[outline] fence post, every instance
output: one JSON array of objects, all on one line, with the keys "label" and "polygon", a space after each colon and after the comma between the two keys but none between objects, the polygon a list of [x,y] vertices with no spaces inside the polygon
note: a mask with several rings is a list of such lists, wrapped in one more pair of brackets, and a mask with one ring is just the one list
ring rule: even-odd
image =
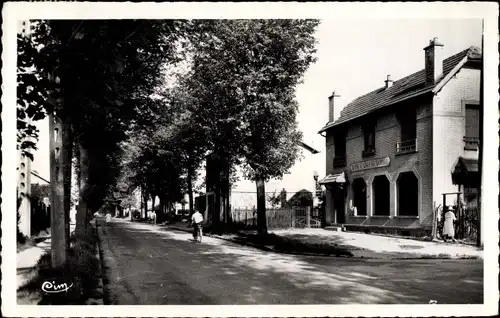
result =
[{"label": "fence post", "polygon": [[432,231],[432,239],[435,240],[437,239],[437,214],[438,212],[436,207],[436,203],[434,200],[433,204],[433,208]]},{"label": "fence post", "polygon": [[294,228],[295,226],[295,211],[293,207],[290,209],[291,217],[291,227]]},{"label": "fence post", "polygon": [[306,208],[306,227],[309,228],[310,228],[310,223],[311,211],[311,207],[309,206],[307,207]]}]

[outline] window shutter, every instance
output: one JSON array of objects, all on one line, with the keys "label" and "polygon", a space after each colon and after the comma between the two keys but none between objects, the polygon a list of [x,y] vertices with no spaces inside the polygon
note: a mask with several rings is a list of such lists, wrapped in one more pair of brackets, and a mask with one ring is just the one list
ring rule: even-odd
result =
[{"label": "window shutter", "polygon": [[479,108],[475,107],[470,107],[472,106],[468,105],[466,107],[466,122],[465,133],[466,137],[480,138],[479,137]]}]

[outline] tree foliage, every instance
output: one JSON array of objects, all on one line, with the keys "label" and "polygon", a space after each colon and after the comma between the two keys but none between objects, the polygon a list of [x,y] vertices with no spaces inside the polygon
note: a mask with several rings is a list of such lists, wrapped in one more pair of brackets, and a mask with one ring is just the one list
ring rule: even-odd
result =
[{"label": "tree foliage", "polygon": [[[78,160],[81,155],[80,150],[85,149],[86,166],[84,179],[89,182],[84,191],[80,191],[81,198],[91,210],[97,210],[104,204],[116,204],[121,193],[117,191],[122,157],[120,143],[127,139],[131,130],[144,125],[151,125],[161,106],[153,97],[162,83],[166,68],[176,61],[176,38],[181,32],[185,21],[175,20],[48,20],[44,21],[30,21],[33,28],[30,37],[19,36],[18,93],[18,136],[31,135],[36,138],[36,131],[26,124],[26,118],[41,119],[45,114],[52,113],[70,126],[74,134],[75,145],[83,147],[74,152]],[[19,146],[27,149],[36,147],[35,143],[23,143]]]},{"label": "tree foliage", "polygon": [[192,43],[192,67],[186,84],[195,97],[194,113],[208,137],[210,147],[216,154],[215,158],[221,160],[229,156],[231,163],[242,163],[245,178],[257,182],[258,196],[257,205],[259,220],[259,230],[264,233],[267,231],[265,223],[265,199],[264,182],[272,178],[281,178],[300,157],[300,148],[298,143],[302,136],[297,126],[296,116],[298,111],[298,106],[295,96],[295,89],[310,64],[314,62],[315,44],[314,32],[319,22],[314,20],[200,20],[195,23],[193,27],[196,31]]},{"label": "tree foliage", "polygon": [[39,132],[36,126],[33,122],[45,118],[47,109],[50,109],[49,92],[54,91],[55,87],[53,83],[49,81],[47,75],[50,68],[50,63],[45,62],[50,58],[44,55],[43,49],[44,45],[50,42],[46,24],[38,21],[32,21],[29,26],[25,25],[26,32],[19,32],[17,36],[17,135],[17,148],[24,155],[34,161],[33,150],[37,149],[37,143],[39,136]]}]

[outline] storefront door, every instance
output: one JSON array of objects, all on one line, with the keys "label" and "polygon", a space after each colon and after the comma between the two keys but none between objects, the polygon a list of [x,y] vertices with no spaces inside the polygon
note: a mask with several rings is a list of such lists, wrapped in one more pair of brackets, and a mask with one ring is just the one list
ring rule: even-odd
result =
[{"label": "storefront door", "polygon": [[340,187],[336,187],[334,190],[334,196],[333,194],[334,200],[334,204],[335,220],[337,224],[344,224],[345,222],[345,200],[344,191]]}]

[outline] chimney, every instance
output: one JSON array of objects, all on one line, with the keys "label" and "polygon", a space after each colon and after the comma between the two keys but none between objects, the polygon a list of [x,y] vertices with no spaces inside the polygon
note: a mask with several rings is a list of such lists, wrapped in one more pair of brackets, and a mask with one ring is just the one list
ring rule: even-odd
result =
[{"label": "chimney", "polygon": [[332,95],[328,97],[329,101],[329,122],[333,122],[334,120],[334,98],[336,97],[340,97],[340,95],[336,95],[334,90],[332,94]]},{"label": "chimney", "polygon": [[391,79],[390,75],[387,75],[387,79],[385,81],[385,87],[386,89],[391,87],[393,85],[393,81]]},{"label": "chimney", "polygon": [[443,52],[442,54],[443,45],[438,40],[438,38],[434,38],[430,41],[428,46],[424,48],[425,54],[425,85],[430,86],[436,84],[437,80],[442,76],[443,72]]}]

